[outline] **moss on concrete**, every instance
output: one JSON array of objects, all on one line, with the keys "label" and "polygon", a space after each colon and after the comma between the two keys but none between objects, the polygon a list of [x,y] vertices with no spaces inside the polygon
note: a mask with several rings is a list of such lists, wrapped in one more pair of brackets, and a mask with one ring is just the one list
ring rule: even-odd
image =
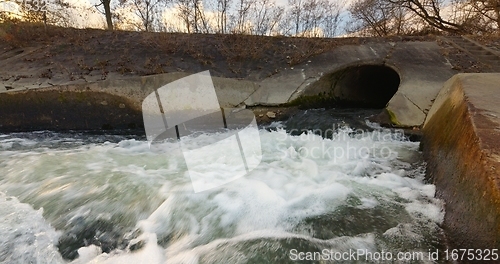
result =
[{"label": "moss on concrete", "polygon": [[397,126],[401,126],[402,125],[398,120],[395,114],[394,113],[394,112],[387,108],[384,109],[388,116],[391,123],[392,124]]},{"label": "moss on concrete", "polygon": [[10,93],[0,93],[0,112],[2,115],[0,126],[0,131],[58,130],[79,130],[122,129],[143,127],[142,112],[137,110],[133,102],[127,98],[98,91],[85,90],[57,89],[40,89],[35,91],[21,91]]},{"label": "moss on concrete", "polygon": [[316,95],[307,95],[301,96],[290,102],[284,105],[287,106],[297,106],[301,109],[322,108],[330,108],[335,106],[338,104],[338,100],[335,98],[330,94],[323,92],[320,93]]}]

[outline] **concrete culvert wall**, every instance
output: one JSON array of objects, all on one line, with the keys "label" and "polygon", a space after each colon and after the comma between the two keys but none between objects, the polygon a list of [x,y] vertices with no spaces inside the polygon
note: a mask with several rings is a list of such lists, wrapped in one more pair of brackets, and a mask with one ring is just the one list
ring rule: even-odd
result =
[{"label": "concrete culvert wall", "polygon": [[301,98],[299,98],[298,103],[306,106],[315,107],[350,107],[373,108],[384,108],[397,91],[400,83],[400,78],[398,73],[390,67],[383,65],[357,65],[347,67],[325,75],[316,82],[311,85]]},{"label": "concrete culvert wall", "polygon": [[[450,243],[450,248],[485,249],[500,248],[500,133],[499,129],[500,125],[500,74],[490,73],[486,74],[458,74],[445,83],[428,114],[423,129],[422,145],[424,156],[427,162],[427,176],[436,186],[436,196],[444,200],[446,213],[442,224]],[[488,263],[480,258],[473,258],[478,261],[468,261],[463,263]]]}]

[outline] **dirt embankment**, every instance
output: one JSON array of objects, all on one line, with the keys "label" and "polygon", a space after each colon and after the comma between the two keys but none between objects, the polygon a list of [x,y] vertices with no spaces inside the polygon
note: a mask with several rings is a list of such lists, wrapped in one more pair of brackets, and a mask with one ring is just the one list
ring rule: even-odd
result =
[{"label": "dirt embankment", "polygon": [[[371,38],[339,38],[335,39],[275,37],[240,35],[221,35],[111,31],[92,29],[78,29],[51,27],[45,28],[39,25],[23,24],[0,24],[0,80],[7,89],[21,85],[48,86],[76,82],[92,82],[107,79],[122,78],[128,76],[141,76],[171,72],[197,72],[210,69],[212,76],[258,80],[266,78],[283,70],[308,61],[315,56],[335,49],[344,45],[358,45],[370,43],[410,41],[435,41],[435,36]],[[445,43],[440,43],[443,48],[443,53],[458,72],[482,72],[481,63]],[[491,37],[487,39],[493,45],[500,42],[500,37]]]},{"label": "dirt embankment", "polygon": [[[59,83],[63,80],[70,81],[82,80],[88,82],[123,76],[140,76],[171,72],[197,72],[210,69],[212,76],[256,80],[263,79],[277,73],[282,69],[307,62],[310,58],[343,45],[356,45],[381,42],[418,41],[435,41],[435,36],[370,38],[339,38],[335,39],[315,38],[268,37],[262,36],[236,35],[161,33],[117,31],[109,31],[93,29],[78,29],[51,27],[45,28],[39,25],[23,24],[0,24],[0,80],[5,83],[12,83],[27,78],[50,79],[52,84]],[[445,43],[440,43],[443,48],[443,53],[458,72],[482,72],[481,63]],[[495,49],[500,49],[500,36],[481,37],[481,41]]]},{"label": "dirt embankment", "polygon": [[97,76],[96,80],[107,78],[111,75],[140,76],[171,72],[196,72],[209,69],[214,76],[234,78],[248,78],[261,79],[274,74],[282,69],[302,62],[310,57],[328,51],[340,45],[363,43],[364,39],[317,39],[251,36],[243,35],[216,35],[109,31],[89,29],[48,28],[46,31],[41,27],[22,25],[4,26],[4,41],[0,45],[0,62],[21,53],[28,51],[22,58],[5,62],[0,65],[0,77],[5,81],[11,78],[65,78],[69,80],[86,79],[90,76]]},{"label": "dirt embankment", "polygon": [[50,27],[45,29],[41,26],[21,24],[0,24],[0,77],[3,82],[12,83],[28,78],[50,79],[52,84],[59,83],[63,80],[72,81],[82,80],[88,82],[123,76],[140,76],[171,72],[198,72],[204,70],[210,70],[213,76],[259,80],[275,74],[285,68],[304,63],[316,55],[330,51],[342,45],[357,45],[366,43],[429,40],[434,40],[431,36],[421,37],[359,38],[345,38],[333,39],[311,38],[270,37],[241,35],[220,35],[108,31],[92,29],[78,29]]}]

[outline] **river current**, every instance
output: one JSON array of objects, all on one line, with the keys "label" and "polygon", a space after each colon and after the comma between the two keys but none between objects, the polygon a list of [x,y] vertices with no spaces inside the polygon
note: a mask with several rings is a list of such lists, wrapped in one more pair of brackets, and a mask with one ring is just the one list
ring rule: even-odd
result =
[{"label": "river current", "polygon": [[[46,131],[0,134],[0,262],[11,263],[289,263],[310,257],[305,263],[325,263],[345,252],[366,253],[356,258],[349,257],[345,263],[384,263],[375,253],[390,252],[395,259],[398,252],[421,252],[426,258],[399,260],[395,263],[434,263],[426,257],[428,253],[445,247],[443,232],[440,227],[444,214],[442,201],[435,198],[435,186],[424,181],[425,165],[419,151],[419,143],[410,141],[402,132],[382,129],[360,117],[351,122],[329,110],[312,110],[302,112],[286,122],[272,124],[259,130],[263,158],[259,166],[248,174],[227,184],[198,193],[194,192],[178,142],[168,141],[158,144],[153,152],[143,135],[85,133],[81,132],[61,133]],[[226,138],[231,131],[215,133],[196,133],[188,137],[187,144],[205,144]],[[230,166],[221,161],[211,164],[211,169],[227,170]]]}]

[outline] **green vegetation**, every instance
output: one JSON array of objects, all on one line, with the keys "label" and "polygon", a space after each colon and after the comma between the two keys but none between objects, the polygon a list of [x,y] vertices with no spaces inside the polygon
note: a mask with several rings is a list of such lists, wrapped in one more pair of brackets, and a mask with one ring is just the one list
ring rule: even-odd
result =
[{"label": "green vegetation", "polygon": [[386,108],[384,109],[389,117],[391,124],[398,126],[401,126],[401,124],[397,119],[396,115],[389,109]]}]

